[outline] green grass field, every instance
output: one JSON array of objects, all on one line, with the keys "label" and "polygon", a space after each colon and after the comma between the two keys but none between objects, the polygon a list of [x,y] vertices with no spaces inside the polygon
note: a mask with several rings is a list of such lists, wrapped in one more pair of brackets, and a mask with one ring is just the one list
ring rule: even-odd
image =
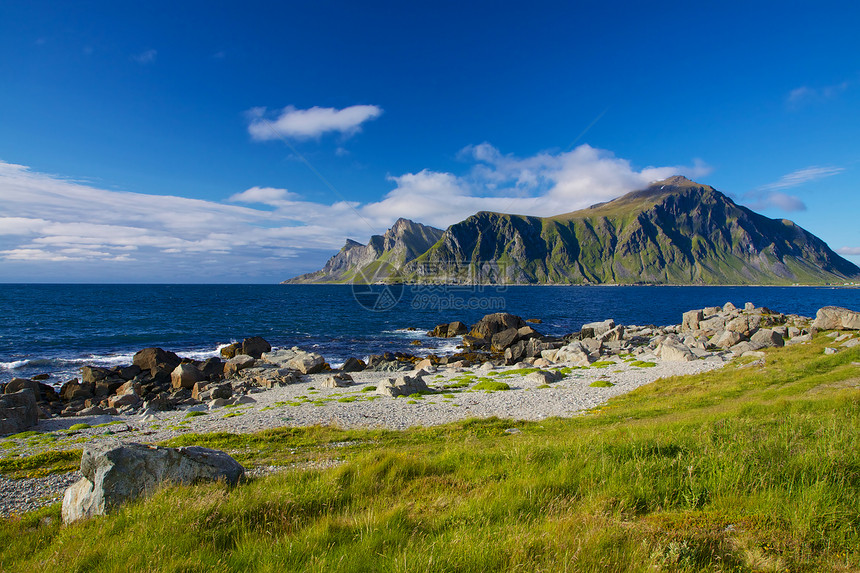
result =
[{"label": "green grass field", "polygon": [[0,571],[16,571],[601,571],[860,571],[860,348],[823,356],[824,338],[813,343],[769,352],[764,365],[739,363],[698,376],[659,380],[578,418],[528,423],[493,419],[404,431],[342,431],[330,428],[277,429],[254,435],[184,436],[173,445],[192,443],[224,449],[248,466],[344,460],[334,469],[285,472],[248,481],[231,490],[220,484],[166,488],[150,499],[131,504],[115,514],[66,527],[59,526],[59,506],[0,522]]}]

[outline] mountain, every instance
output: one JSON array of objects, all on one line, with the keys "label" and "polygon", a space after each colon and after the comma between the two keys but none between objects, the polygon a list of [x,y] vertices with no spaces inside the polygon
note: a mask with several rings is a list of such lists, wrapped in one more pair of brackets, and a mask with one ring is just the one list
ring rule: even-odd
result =
[{"label": "mountain", "polygon": [[[737,204],[715,189],[677,175],[611,201],[570,213],[547,218],[480,212],[448,228],[435,243],[411,259],[404,259],[401,275],[408,281],[469,282],[520,284],[756,284],[829,283],[860,279],[860,268],[833,252],[823,241],[788,220],[772,220]],[[345,247],[318,273],[324,283],[336,258],[346,264]],[[371,258],[360,261],[367,267]]]},{"label": "mountain", "polygon": [[376,282],[387,279],[392,272],[400,269],[433,246],[443,236],[443,230],[400,218],[394,224],[384,235],[373,235],[366,246],[349,238],[339,252],[330,259],[321,270],[286,280],[283,284],[358,282]]}]

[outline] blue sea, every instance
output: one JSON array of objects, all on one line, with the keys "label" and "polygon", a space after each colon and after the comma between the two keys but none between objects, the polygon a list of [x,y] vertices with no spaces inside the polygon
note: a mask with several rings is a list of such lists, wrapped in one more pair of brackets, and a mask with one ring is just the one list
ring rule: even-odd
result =
[{"label": "blue sea", "polygon": [[739,306],[748,301],[781,312],[813,316],[821,306],[834,305],[860,310],[860,289],[812,287],[574,287],[556,286],[477,287],[377,286],[361,288],[341,285],[34,285],[0,284],[3,320],[0,324],[0,382],[48,372],[54,385],[76,376],[82,364],[111,365],[130,363],[136,350],[155,345],[197,359],[217,355],[221,346],[252,336],[262,336],[276,347],[298,346],[320,352],[333,366],[352,356],[362,358],[387,351],[453,353],[454,341],[428,338],[425,332],[437,324],[457,320],[472,324],[489,312],[504,311],[544,321],[537,329],[548,335],[561,335],[578,330],[582,323],[610,318],[624,324],[679,324],[683,311],[731,302]]}]

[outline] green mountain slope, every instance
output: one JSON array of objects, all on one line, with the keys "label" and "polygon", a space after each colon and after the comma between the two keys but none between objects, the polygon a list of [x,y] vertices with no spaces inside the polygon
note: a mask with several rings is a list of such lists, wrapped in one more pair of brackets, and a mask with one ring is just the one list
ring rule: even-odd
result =
[{"label": "green mountain slope", "polygon": [[522,284],[794,284],[840,283],[860,278],[860,268],[833,252],[823,241],[788,220],[772,220],[739,205],[711,187],[676,176],[606,203],[570,213],[547,218],[480,212],[448,228],[433,245],[411,259],[403,259],[402,275],[407,281],[468,282]]}]

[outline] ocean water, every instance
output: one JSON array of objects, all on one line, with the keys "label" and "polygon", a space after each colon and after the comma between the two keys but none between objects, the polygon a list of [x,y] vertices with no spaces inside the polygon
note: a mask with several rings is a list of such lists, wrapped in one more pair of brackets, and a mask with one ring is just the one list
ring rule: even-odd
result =
[{"label": "ocean water", "polygon": [[440,323],[460,320],[470,325],[489,312],[505,311],[544,322],[536,328],[549,336],[577,331],[583,323],[611,318],[622,324],[677,324],[686,310],[732,302],[741,307],[746,301],[781,312],[813,316],[820,306],[835,305],[860,310],[860,289],[812,287],[588,287],[523,286],[511,287],[353,287],[344,285],[32,285],[0,284],[2,315],[0,322],[0,382],[47,372],[55,384],[76,376],[82,364],[110,365],[130,363],[136,350],[155,345],[188,357],[201,358],[217,355],[221,346],[258,334],[277,347],[298,346],[320,352],[333,366],[351,356],[362,357],[386,351],[406,351],[418,354],[454,352],[454,341],[427,338],[426,331]]}]

